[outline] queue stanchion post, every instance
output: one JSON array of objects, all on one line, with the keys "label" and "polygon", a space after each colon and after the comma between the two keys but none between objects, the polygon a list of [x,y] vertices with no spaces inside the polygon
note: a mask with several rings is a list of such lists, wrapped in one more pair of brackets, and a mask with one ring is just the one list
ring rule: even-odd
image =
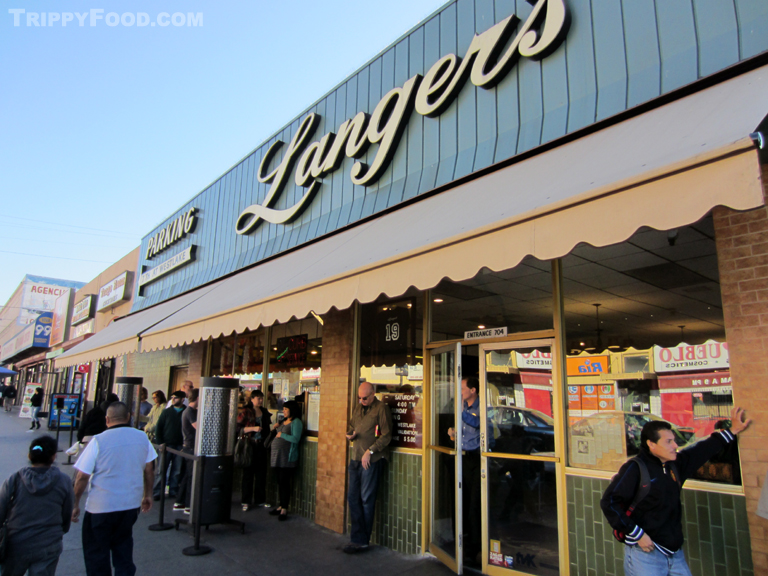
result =
[{"label": "queue stanchion post", "polygon": [[63,450],[59,446],[59,441],[61,421],[61,414],[64,407],[64,397],[56,397],[57,415],[56,441],[57,445],[57,452],[62,452]]},{"label": "queue stanchion post", "polygon": [[158,448],[160,455],[160,466],[161,488],[159,504],[159,522],[148,527],[149,531],[163,531],[172,529],[175,525],[164,522],[165,502],[165,463],[167,456],[166,447],[164,443],[156,447]]},{"label": "queue stanchion post", "polygon": [[[73,416],[71,421],[69,442],[70,448],[73,444],[73,437],[75,426],[77,422],[77,418]],[[72,455],[68,453],[67,461],[61,464],[64,465],[73,465],[73,462],[71,461]]]}]

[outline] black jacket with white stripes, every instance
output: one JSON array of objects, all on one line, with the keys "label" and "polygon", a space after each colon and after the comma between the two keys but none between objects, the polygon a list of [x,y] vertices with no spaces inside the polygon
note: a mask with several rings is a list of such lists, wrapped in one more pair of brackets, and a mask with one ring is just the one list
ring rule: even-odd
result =
[{"label": "black jacket with white stripes", "polygon": [[669,463],[663,464],[643,446],[638,456],[647,466],[651,483],[650,491],[629,517],[626,513],[639,489],[640,477],[639,467],[631,460],[625,463],[611,481],[601,500],[601,507],[608,521],[613,528],[626,534],[626,545],[635,546],[643,535],[647,534],[661,552],[668,556],[680,549],[683,543],[681,493],[682,484],[689,478],[705,463],[727,445],[735,440],[735,436],[728,430],[722,430],[714,433],[708,438],[678,452],[674,465],[680,477],[676,479]]}]

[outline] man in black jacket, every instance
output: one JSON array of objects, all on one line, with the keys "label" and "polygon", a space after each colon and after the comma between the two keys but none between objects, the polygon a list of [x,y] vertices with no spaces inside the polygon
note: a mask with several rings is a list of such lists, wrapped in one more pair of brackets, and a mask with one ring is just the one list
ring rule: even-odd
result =
[{"label": "man in black jacket", "polygon": [[643,427],[641,435],[641,449],[638,457],[647,467],[651,488],[632,512],[630,508],[640,487],[640,468],[633,458],[624,464],[608,486],[601,500],[601,508],[612,527],[625,535],[625,576],[685,576],[690,574],[683,551],[682,510],[680,493],[683,485],[706,461],[735,440],[735,436],[746,428],[752,420],[744,420],[742,408],[733,408],[731,428],[715,432],[711,436],[678,453],[674,435],[670,424],[664,421],[651,421]]},{"label": "man in black jacket", "polygon": [[[165,444],[167,448],[182,450],[183,444],[183,438],[181,417],[185,407],[186,394],[182,391],[174,391],[171,396],[171,407],[163,411],[158,420],[155,432],[155,444]],[[168,495],[174,499],[177,495],[179,484],[182,460],[180,456],[166,452],[165,465],[162,471],[156,469],[156,478],[153,493],[154,501],[160,500],[161,490],[165,489],[165,479],[170,466],[171,470],[168,479]]]}]

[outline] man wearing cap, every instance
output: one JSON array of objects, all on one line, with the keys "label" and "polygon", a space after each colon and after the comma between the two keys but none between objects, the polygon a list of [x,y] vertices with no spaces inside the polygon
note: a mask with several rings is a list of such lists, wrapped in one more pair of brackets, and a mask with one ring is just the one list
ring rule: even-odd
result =
[{"label": "man wearing cap", "polygon": [[389,407],[375,397],[373,386],[367,382],[363,382],[358,389],[358,403],[355,407],[348,425],[346,438],[353,442],[353,455],[348,467],[349,477],[348,498],[351,521],[351,542],[342,550],[346,553],[353,554],[368,549],[372,529],[379,478],[389,451],[388,447],[392,437],[392,418]]},{"label": "man wearing cap", "polygon": [[[185,409],[186,393],[180,390],[172,393],[171,398],[171,408],[165,410],[159,417],[155,432],[155,443],[160,444],[165,444],[168,449],[181,450],[183,446],[182,414]],[[169,467],[170,467],[170,475],[168,479],[168,489],[169,497],[175,498],[178,490],[182,460],[180,456],[166,452],[165,464],[164,468],[156,477],[154,489],[154,497],[156,501],[160,499],[161,491],[164,490]]]},{"label": "man wearing cap", "polygon": [[[189,400],[188,400],[192,390],[194,389],[194,385],[192,381],[186,379],[181,386],[181,391],[185,393],[185,396],[183,402],[184,406],[189,406]],[[173,398],[171,397],[166,406],[167,409],[171,408],[173,404]]]},{"label": "man wearing cap", "polygon": [[83,519],[82,538],[84,558],[87,576],[111,574],[110,558],[116,576],[133,576],[137,570],[132,558],[133,552],[132,528],[138,517],[139,511],[147,512],[152,508],[151,491],[154,468],[153,463],[158,455],[144,433],[130,426],[130,414],[127,406],[120,401],[110,405],[106,413],[107,430],[93,437],[75,463],[75,467],[78,471],[74,486],[74,503],[71,520],[78,523],[80,516],[80,500],[86,488],[90,487]]}]

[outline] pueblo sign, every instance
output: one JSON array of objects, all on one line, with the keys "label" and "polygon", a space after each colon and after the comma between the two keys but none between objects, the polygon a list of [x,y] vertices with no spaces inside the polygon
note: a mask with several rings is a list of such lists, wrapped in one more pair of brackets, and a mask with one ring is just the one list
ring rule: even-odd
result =
[{"label": "pueblo sign", "polygon": [[[319,114],[311,113],[304,118],[288,145],[278,139],[263,157],[257,173],[259,182],[271,185],[262,204],[251,204],[240,213],[235,225],[237,234],[248,234],[265,221],[276,224],[286,224],[297,218],[310,203],[325,177],[339,168],[345,157],[360,159],[371,145],[379,145],[369,165],[359,160],[351,167],[350,178],[355,185],[370,186],[380,178],[390,163],[413,109],[422,116],[437,117],[451,104],[468,80],[477,87],[490,89],[501,80],[520,58],[541,59],[557,49],[569,27],[569,14],[564,0],[528,0],[534,7],[524,23],[514,14],[473,38],[463,59],[451,53],[438,60],[423,76],[416,74],[399,87],[392,89],[379,102],[371,115],[361,112],[340,124],[336,133],[330,132],[310,144],[320,120]],[[292,206],[282,209],[274,208],[292,172],[296,186],[305,187],[305,192]],[[147,255],[155,253],[153,239],[148,247]],[[281,161],[276,161],[277,153],[283,147],[284,151]]]},{"label": "pueblo sign", "polygon": [[654,346],[653,351],[655,372],[659,373],[668,372],[698,371],[710,371],[714,369],[729,369],[729,357],[728,344],[710,340],[700,345],[690,345],[683,343],[671,348],[665,348]]}]

